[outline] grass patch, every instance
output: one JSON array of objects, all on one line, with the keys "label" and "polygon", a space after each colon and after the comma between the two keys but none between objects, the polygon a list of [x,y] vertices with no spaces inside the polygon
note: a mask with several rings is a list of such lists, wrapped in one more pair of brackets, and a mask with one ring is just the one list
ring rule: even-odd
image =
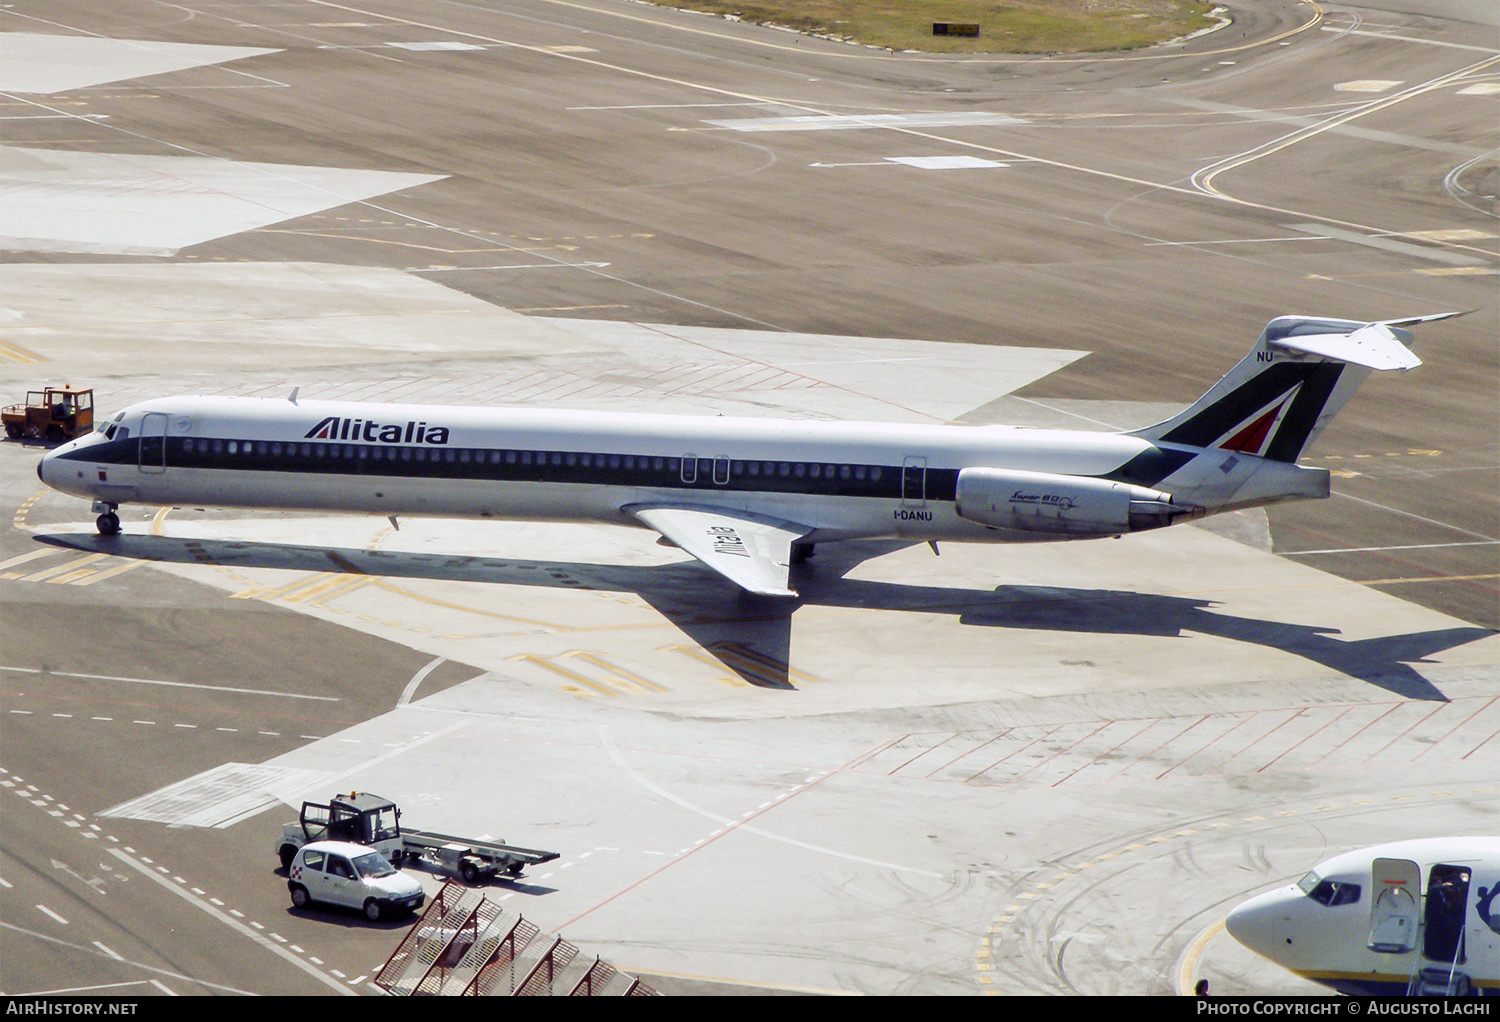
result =
[{"label": "grass patch", "polygon": [[[652,0],[666,6],[737,17],[744,21],[785,27],[866,45],[938,53],[1067,53],[1132,50],[1189,34],[1216,24],[1209,14],[1214,5],[1200,0],[1009,0],[1003,3],[990,0]],[[979,38],[932,35],[933,22],[980,24]]]}]

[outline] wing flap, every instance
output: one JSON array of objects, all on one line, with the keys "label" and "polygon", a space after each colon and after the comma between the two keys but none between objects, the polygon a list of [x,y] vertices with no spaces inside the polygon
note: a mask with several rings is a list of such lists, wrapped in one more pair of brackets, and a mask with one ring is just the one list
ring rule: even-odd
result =
[{"label": "wing flap", "polygon": [[797,596],[788,584],[792,545],[813,531],[811,527],[749,512],[701,505],[637,505],[625,506],[624,510],[732,582],[753,593],[775,596]]}]

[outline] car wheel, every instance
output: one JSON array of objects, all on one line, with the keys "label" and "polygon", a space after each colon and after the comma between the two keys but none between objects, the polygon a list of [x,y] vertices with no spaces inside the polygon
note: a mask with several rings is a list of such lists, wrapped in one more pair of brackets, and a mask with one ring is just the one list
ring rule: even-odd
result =
[{"label": "car wheel", "polygon": [[279,856],[282,868],[289,868],[297,850],[293,846],[287,845],[283,845],[279,851]]},{"label": "car wheel", "polygon": [[374,899],[367,899],[364,904],[363,909],[366,918],[372,921],[379,921],[382,915],[382,909],[380,903]]},{"label": "car wheel", "polygon": [[291,884],[289,887],[291,899],[293,906],[300,909],[306,908],[311,901],[310,896],[306,888],[299,884]]}]

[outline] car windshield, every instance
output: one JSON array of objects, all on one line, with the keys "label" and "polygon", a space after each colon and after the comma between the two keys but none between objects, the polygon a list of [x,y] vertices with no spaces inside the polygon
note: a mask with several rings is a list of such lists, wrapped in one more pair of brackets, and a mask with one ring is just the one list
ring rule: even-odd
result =
[{"label": "car windshield", "polygon": [[352,860],[361,878],[379,878],[391,875],[396,871],[378,852],[372,851],[357,856]]}]

